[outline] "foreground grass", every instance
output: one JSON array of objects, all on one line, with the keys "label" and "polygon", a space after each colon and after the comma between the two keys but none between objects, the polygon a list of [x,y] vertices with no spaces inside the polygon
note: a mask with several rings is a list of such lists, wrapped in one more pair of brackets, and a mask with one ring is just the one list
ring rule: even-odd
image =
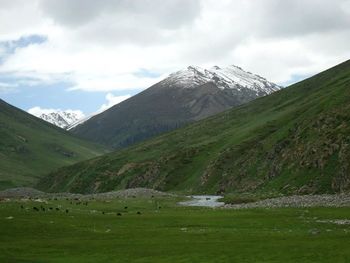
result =
[{"label": "foreground grass", "polygon": [[[350,219],[350,208],[272,209],[233,210],[198,208],[179,207],[174,204],[178,200],[166,199],[136,199],[131,198],[109,201],[92,201],[87,205],[77,205],[69,200],[50,200],[48,204],[31,201],[25,202],[0,202],[0,262],[161,262],[308,262],[350,262],[350,252],[348,248],[350,241],[350,226],[318,222],[321,220]],[[33,206],[39,207],[60,207],[60,211],[33,212]],[[29,210],[21,209],[21,204]],[[119,212],[123,216],[116,216]],[[69,213],[64,212],[69,208]]]}]

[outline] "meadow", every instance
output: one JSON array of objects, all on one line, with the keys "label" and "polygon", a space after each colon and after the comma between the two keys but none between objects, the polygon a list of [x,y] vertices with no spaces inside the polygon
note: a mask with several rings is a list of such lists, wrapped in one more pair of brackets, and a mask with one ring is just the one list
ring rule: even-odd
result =
[{"label": "meadow", "polygon": [[[0,202],[0,262],[42,263],[49,262],[211,262],[350,262],[350,224],[336,224],[334,220],[350,219],[350,208],[302,208],[256,209],[237,210],[217,208],[183,207],[177,205],[179,198],[169,197],[155,197],[153,198],[123,198],[111,200],[90,200],[87,205],[78,200],[64,199],[52,200],[4,200]],[[34,211],[34,206],[40,211]]]}]

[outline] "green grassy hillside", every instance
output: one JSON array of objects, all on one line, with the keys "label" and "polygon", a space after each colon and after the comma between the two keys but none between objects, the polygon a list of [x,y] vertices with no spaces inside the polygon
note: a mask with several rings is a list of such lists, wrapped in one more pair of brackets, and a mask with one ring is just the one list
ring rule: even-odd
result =
[{"label": "green grassy hillside", "polygon": [[50,171],[59,167],[94,157],[106,152],[105,148],[101,146],[93,144],[77,138],[65,131],[41,120],[0,100],[0,189],[18,186],[27,186],[35,184],[39,178]]},{"label": "green grassy hillside", "polygon": [[260,98],[243,106],[217,115],[132,147],[60,169],[40,181],[39,187],[53,191],[98,192],[129,187],[142,186],[164,190],[183,191],[194,193],[205,192],[209,193],[220,192],[309,193],[341,192],[350,190],[350,60],[308,79],[266,97]]}]

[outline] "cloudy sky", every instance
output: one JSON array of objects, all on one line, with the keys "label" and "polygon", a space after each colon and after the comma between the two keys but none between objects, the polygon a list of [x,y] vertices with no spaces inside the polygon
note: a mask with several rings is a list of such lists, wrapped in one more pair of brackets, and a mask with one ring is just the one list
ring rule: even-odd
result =
[{"label": "cloudy sky", "polygon": [[215,65],[224,66],[233,64],[263,76],[269,80],[284,85],[293,83],[350,58],[350,0],[182,0],[41,0],[0,0],[0,97],[10,103],[25,110],[33,108],[50,109],[48,108],[79,110],[87,114],[102,110],[150,86],[174,71],[193,65],[208,67]]}]

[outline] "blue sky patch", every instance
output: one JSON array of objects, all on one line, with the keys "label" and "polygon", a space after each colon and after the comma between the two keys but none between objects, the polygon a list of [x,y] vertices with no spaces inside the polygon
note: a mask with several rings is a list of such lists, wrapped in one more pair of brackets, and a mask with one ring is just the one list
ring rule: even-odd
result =
[{"label": "blue sky patch", "polygon": [[[31,108],[37,106],[44,108],[81,110],[87,115],[96,111],[100,108],[102,104],[106,103],[106,96],[107,92],[89,92],[78,90],[68,90],[68,88],[72,86],[72,83],[66,82],[58,82],[51,84],[42,84],[38,83],[35,85],[25,85],[32,79],[26,78],[22,78],[0,75],[0,98],[13,105],[26,111]],[[142,90],[129,90],[125,91],[108,92],[116,96],[129,95],[127,94],[134,95]],[[8,84],[8,88],[1,88],[1,83]],[[37,81],[34,78],[33,81]]]}]

